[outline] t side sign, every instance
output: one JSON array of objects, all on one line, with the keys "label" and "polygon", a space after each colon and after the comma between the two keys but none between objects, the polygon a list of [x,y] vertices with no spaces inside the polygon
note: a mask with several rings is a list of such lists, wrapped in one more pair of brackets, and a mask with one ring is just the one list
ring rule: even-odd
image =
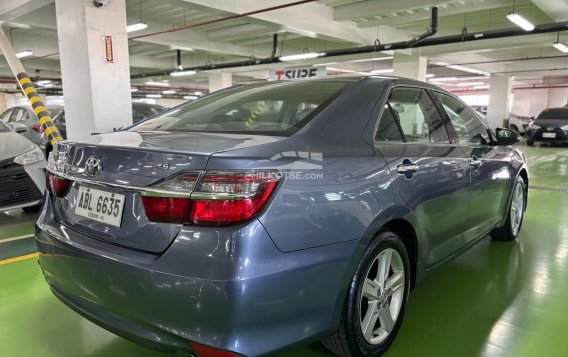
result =
[{"label": "t side sign", "polygon": [[280,70],[269,70],[269,80],[277,80],[300,79],[306,79],[310,78],[323,77],[326,75],[326,71],[325,67],[310,67],[306,68],[299,68]]}]

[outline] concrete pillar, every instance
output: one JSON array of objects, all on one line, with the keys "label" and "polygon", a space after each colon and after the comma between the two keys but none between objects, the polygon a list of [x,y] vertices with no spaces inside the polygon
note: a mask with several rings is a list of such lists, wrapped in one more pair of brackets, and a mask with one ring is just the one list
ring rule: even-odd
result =
[{"label": "concrete pillar", "polygon": [[[114,129],[132,124],[132,117],[128,47],[128,41],[126,31],[126,9],[124,0],[106,2],[104,6],[96,8],[91,1],[65,0],[55,0],[56,16],[66,115],[67,137],[72,138],[98,133],[110,132]],[[107,51],[105,36],[112,36],[112,56]]]},{"label": "concrete pillar", "polygon": [[6,93],[0,93],[0,114],[4,112],[7,108],[8,110],[8,94]]},{"label": "concrete pillar", "polygon": [[427,58],[420,55],[420,49],[409,49],[411,50],[397,51],[395,52],[393,62],[394,75],[397,76],[409,78],[421,81],[425,81],[427,72]]},{"label": "concrete pillar", "polygon": [[487,115],[487,120],[491,129],[494,129],[499,127],[503,127],[503,120],[509,117],[511,94],[511,79],[507,76],[492,75],[489,82],[490,86],[489,91],[489,99]]},{"label": "concrete pillar", "polygon": [[209,76],[209,93],[225,88],[232,86],[232,73],[228,72],[220,72],[216,73],[210,73]]}]

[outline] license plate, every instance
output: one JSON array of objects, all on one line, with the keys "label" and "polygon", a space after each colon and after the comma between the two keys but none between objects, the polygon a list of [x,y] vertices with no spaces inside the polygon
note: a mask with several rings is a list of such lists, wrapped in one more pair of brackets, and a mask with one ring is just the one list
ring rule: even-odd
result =
[{"label": "license plate", "polygon": [[542,136],[544,138],[556,138],[556,133],[543,133]]},{"label": "license plate", "polygon": [[75,209],[75,214],[87,218],[103,223],[118,227],[120,228],[125,197],[124,195],[105,191],[82,186],[80,186],[78,191],[77,202]]}]

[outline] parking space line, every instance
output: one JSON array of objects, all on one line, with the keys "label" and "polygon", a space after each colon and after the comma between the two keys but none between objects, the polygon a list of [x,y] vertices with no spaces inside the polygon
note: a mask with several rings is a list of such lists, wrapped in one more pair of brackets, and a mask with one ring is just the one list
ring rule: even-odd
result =
[{"label": "parking space line", "polygon": [[8,238],[4,239],[0,238],[0,244],[9,242],[14,241],[30,238],[34,237],[34,235],[32,234],[27,234],[29,235],[24,235],[13,237]]},{"label": "parking space line", "polygon": [[0,260],[0,265],[3,265],[12,263],[24,260],[35,258],[39,256],[39,253],[33,253],[27,255],[11,258],[3,260]]}]

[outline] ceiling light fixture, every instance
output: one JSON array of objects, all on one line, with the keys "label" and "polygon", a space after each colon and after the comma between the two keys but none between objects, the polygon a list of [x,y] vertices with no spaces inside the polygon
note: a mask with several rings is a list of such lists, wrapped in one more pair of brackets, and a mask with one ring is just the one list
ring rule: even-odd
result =
[{"label": "ceiling light fixture", "polygon": [[194,92],[194,95],[198,96],[202,96],[203,94],[203,92],[201,91],[198,91]]},{"label": "ceiling light fixture", "polygon": [[52,83],[51,80],[39,80],[41,81],[37,81],[36,84],[40,86],[46,86],[44,85]]},{"label": "ceiling light fixture", "polygon": [[176,90],[166,90],[162,91],[162,94],[168,95],[169,94],[175,94],[176,92]]},{"label": "ceiling light fixture", "polygon": [[392,69],[375,69],[370,71],[371,74],[384,74],[393,73],[394,71],[394,69],[390,68]]},{"label": "ceiling light fixture", "polygon": [[31,50],[26,50],[18,53],[16,53],[16,57],[18,58],[22,58],[31,56],[33,55],[33,51]]},{"label": "ceiling light fixture", "polygon": [[461,87],[476,86],[483,85],[486,83],[482,82],[460,82],[462,83],[457,83],[457,86]]},{"label": "ceiling light fixture", "polygon": [[131,88],[131,92],[137,92],[140,90],[137,88]]},{"label": "ceiling light fixture", "polygon": [[516,13],[511,13],[507,15],[507,17],[510,21],[526,31],[530,31],[534,30],[535,26],[530,22],[520,15]]},{"label": "ceiling light fixture", "polygon": [[426,73],[426,78],[431,78],[435,77],[435,75],[430,73],[428,73],[427,75]]},{"label": "ceiling light fixture", "polygon": [[187,95],[183,97],[184,99],[189,100],[193,100],[198,99],[198,96],[192,95]]},{"label": "ceiling light fixture", "polygon": [[568,53],[568,46],[565,44],[560,42],[559,33],[558,31],[557,35],[557,39],[556,42],[553,43],[553,47],[554,47],[558,50],[564,53]]},{"label": "ceiling light fixture", "polygon": [[162,95],[160,94],[146,94],[146,97],[149,98],[162,98]]},{"label": "ceiling light fixture", "polygon": [[186,76],[195,75],[197,72],[194,70],[187,70],[185,71],[178,71],[172,72],[171,71],[170,76],[175,77],[182,76]]},{"label": "ceiling light fixture", "polygon": [[305,52],[305,53],[283,56],[279,57],[279,60],[284,62],[291,61],[296,61],[310,59],[317,58],[325,55],[325,53],[321,52]]},{"label": "ceiling light fixture", "polygon": [[143,22],[139,22],[131,25],[128,25],[126,28],[127,33],[143,30],[147,28],[149,26],[145,23]]},{"label": "ceiling light fixture", "polygon": [[147,85],[152,86],[161,86],[165,87],[170,86],[170,83],[166,82],[159,82],[149,81],[144,83]]},{"label": "ceiling light fixture", "polygon": [[439,77],[437,78],[433,78],[429,80],[432,82],[438,82],[455,81],[459,79],[456,77]]},{"label": "ceiling light fixture", "polygon": [[127,26],[126,29],[127,33],[133,32],[145,29],[149,26],[144,22],[142,20],[142,0],[140,0],[139,7],[139,22]]}]

